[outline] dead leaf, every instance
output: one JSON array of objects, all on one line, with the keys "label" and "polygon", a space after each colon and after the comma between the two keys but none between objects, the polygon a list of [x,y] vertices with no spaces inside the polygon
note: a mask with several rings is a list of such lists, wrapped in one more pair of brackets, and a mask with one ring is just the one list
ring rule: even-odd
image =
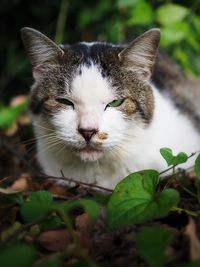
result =
[{"label": "dead leaf", "polygon": [[23,95],[19,95],[17,96],[16,96],[11,99],[10,106],[17,106],[23,103],[27,100],[27,96]]},{"label": "dead leaf", "polygon": [[23,191],[28,190],[28,183],[27,176],[23,175],[12,184],[11,189],[14,189],[12,190],[20,192]]},{"label": "dead leaf", "polygon": [[10,137],[14,135],[18,130],[18,126],[15,120],[10,127],[4,131],[5,135]]},{"label": "dead leaf", "polygon": [[83,214],[77,216],[75,221],[76,229],[77,231],[82,232],[86,235],[91,235],[91,231],[95,223],[87,213],[83,213]]},{"label": "dead leaf", "polygon": [[31,122],[31,118],[29,114],[24,114],[20,115],[20,116],[17,121],[19,121],[17,122],[21,125],[29,125]]},{"label": "dead leaf", "polygon": [[62,186],[56,185],[51,186],[49,189],[48,187],[48,192],[49,190],[52,194],[60,196],[66,196],[66,188],[65,188]]},{"label": "dead leaf", "polygon": [[14,190],[10,187],[6,188],[0,188],[0,193],[5,194],[13,194],[19,192],[15,190]]},{"label": "dead leaf", "polygon": [[184,233],[187,237],[188,236],[190,243],[190,257],[192,261],[199,260],[200,258],[200,241],[197,236],[196,230],[196,226],[194,221],[191,217],[189,220],[189,222],[185,229]]},{"label": "dead leaf", "polygon": [[72,243],[71,238],[69,232],[65,229],[61,229],[57,230],[51,230],[44,232],[41,234],[39,236],[36,241],[43,247],[48,250],[51,251],[61,251],[65,250],[68,245]]}]

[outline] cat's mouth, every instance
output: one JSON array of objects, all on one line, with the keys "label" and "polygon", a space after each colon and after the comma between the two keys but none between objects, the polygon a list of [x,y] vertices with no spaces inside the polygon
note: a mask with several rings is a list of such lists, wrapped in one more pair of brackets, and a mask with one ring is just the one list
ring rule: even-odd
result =
[{"label": "cat's mouth", "polygon": [[94,147],[89,144],[83,147],[84,148],[79,149],[79,152],[85,152],[89,153],[98,152],[102,152],[102,149],[95,147]]},{"label": "cat's mouth", "polygon": [[103,150],[101,148],[88,144],[83,147],[77,150],[78,154],[81,159],[81,160],[86,161],[93,162],[101,158],[103,154]]}]

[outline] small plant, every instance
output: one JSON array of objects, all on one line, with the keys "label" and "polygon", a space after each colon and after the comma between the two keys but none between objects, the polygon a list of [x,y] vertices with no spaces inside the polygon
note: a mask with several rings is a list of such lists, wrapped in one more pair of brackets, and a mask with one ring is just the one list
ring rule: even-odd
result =
[{"label": "small plant", "polygon": [[166,260],[165,251],[167,247],[171,244],[175,236],[173,231],[170,229],[159,227],[147,227],[143,229],[136,235],[135,241],[136,247],[141,257],[147,262],[149,267],[161,267],[165,266]]},{"label": "small plant", "polygon": [[186,153],[182,152],[178,153],[177,155],[173,155],[172,150],[169,148],[162,148],[161,147],[160,152],[162,156],[165,160],[169,168],[171,165],[173,170],[173,175],[175,172],[175,168],[176,166],[186,162],[188,159],[188,155]]},{"label": "small plant", "polygon": [[178,192],[174,189],[165,189],[162,191],[157,190],[159,182],[159,173],[154,170],[144,170],[146,171],[137,172],[130,175],[124,179],[116,186],[112,195],[108,203],[108,223],[110,227],[115,227],[124,225],[128,225],[136,223],[142,223],[149,220],[166,216],[172,208],[178,204],[180,197]]}]

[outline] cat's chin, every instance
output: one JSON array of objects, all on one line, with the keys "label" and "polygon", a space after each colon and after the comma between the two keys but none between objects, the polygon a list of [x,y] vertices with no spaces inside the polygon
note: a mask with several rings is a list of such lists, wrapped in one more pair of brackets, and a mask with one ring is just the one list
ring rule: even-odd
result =
[{"label": "cat's chin", "polygon": [[80,151],[76,154],[79,156],[82,161],[87,162],[94,162],[98,160],[103,156],[103,152],[101,151],[96,150],[92,151],[86,151],[82,150],[84,151]]}]

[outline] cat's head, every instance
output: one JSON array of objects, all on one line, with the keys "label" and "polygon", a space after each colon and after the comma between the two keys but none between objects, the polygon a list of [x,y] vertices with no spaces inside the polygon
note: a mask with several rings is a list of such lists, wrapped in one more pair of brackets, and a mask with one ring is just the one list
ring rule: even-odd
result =
[{"label": "cat's head", "polygon": [[63,150],[69,149],[82,160],[87,161],[95,161],[108,154],[117,153],[122,150],[125,142],[127,145],[132,137],[129,132],[133,133],[134,129],[148,127],[152,120],[154,104],[153,96],[150,81],[160,37],[160,32],[157,28],[146,32],[137,38],[128,46],[119,46],[106,43],[97,42],[93,43],[80,43],[73,45],[58,45],[38,31],[30,28],[22,28],[22,38],[27,52],[32,64],[34,81],[31,93],[31,108],[36,129],[41,136],[37,136],[50,144],[53,139],[52,145]]}]

